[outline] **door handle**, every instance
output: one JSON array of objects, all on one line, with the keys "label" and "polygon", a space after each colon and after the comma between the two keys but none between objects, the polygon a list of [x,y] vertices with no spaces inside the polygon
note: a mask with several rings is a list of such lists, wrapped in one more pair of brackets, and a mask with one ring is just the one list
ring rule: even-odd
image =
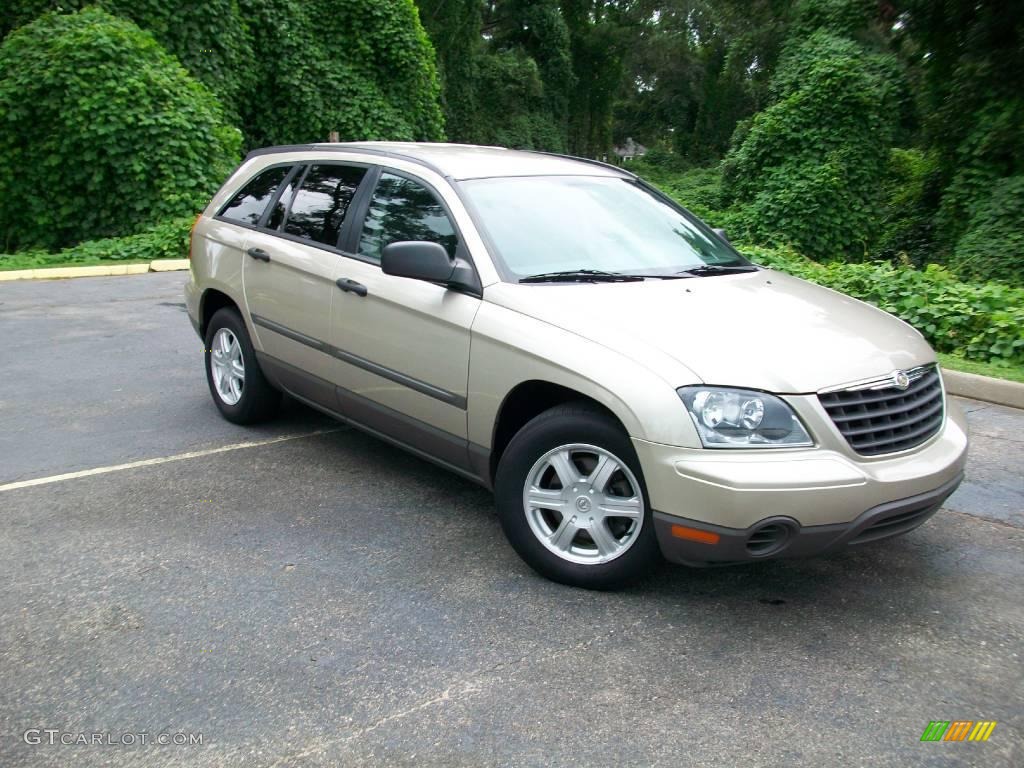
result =
[{"label": "door handle", "polygon": [[247,251],[248,256],[254,259],[267,262],[271,260],[270,254],[260,248],[249,248]]},{"label": "door handle", "polygon": [[345,278],[340,278],[336,281],[336,285],[342,290],[346,292],[351,292],[361,297],[366,296],[368,291],[364,285],[353,280]]}]

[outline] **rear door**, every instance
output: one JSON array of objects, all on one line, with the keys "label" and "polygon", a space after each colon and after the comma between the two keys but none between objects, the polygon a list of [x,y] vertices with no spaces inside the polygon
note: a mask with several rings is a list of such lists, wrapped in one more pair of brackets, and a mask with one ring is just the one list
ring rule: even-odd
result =
[{"label": "rear door", "polygon": [[466,407],[471,325],[481,299],[428,282],[385,275],[380,268],[381,249],[390,242],[424,240],[441,243],[451,255],[469,258],[452,217],[437,193],[424,181],[408,173],[382,168],[370,195],[360,203],[361,227],[351,232],[337,277],[339,282],[332,311],[331,341],[337,358],[335,379],[340,386],[338,397],[344,413],[377,430],[461,468],[467,465],[466,438]]},{"label": "rear door", "polygon": [[348,208],[368,170],[365,166],[325,162],[312,162],[298,166],[283,184],[279,195],[247,240],[243,285],[250,314],[270,373],[294,393],[331,408],[336,407],[331,381],[334,371],[333,359],[325,348],[331,325],[331,307],[338,290],[335,284],[341,258],[339,244],[344,232]]}]

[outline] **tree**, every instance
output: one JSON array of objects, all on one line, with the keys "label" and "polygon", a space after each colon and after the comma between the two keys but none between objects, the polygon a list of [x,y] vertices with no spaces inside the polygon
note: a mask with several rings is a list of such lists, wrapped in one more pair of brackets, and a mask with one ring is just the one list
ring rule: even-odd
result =
[{"label": "tree", "polygon": [[749,233],[762,242],[785,242],[812,258],[863,257],[875,239],[884,201],[883,179],[887,170],[890,150],[899,122],[902,72],[895,58],[865,40],[872,18],[869,2],[834,0],[826,4],[806,0],[801,3],[772,85],[774,102],[738,131],[734,146],[724,164],[724,192],[727,200],[743,206]]},{"label": "tree", "polygon": [[9,34],[0,46],[0,226],[5,250],[28,247],[53,249],[94,238],[138,232],[162,219],[190,214],[201,208],[237,163],[242,139],[238,130],[226,123],[218,99],[194,78],[146,32],[134,24],[94,7],[71,14],[48,13]]}]

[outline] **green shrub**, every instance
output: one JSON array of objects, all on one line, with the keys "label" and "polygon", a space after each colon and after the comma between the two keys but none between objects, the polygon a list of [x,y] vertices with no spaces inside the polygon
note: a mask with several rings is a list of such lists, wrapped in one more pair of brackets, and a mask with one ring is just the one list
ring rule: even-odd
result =
[{"label": "green shrub", "polygon": [[885,175],[891,142],[899,120],[900,75],[894,57],[873,52],[860,43],[821,29],[806,37],[799,37],[787,46],[772,85],[776,101],[738,129],[733,148],[723,163],[725,200],[740,209],[746,234],[760,242],[791,245],[814,259],[839,256],[863,258],[876,237],[885,196],[879,182]]},{"label": "green shrub", "polygon": [[937,154],[916,149],[892,149],[890,155],[888,171],[884,180],[884,189],[886,201],[876,253],[877,258],[911,263],[918,267],[937,260],[933,218],[941,195],[941,174]]},{"label": "green shrub", "polygon": [[343,4],[329,0],[239,0],[242,13],[251,30],[257,61],[257,83],[245,111],[247,135],[254,144],[279,144],[325,141],[331,131],[339,131],[342,140],[439,140],[443,138],[443,119],[439,103],[439,87],[433,49],[422,27],[412,0],[349,0]]},{"label": "green shrub", "polygon": [[218,96],[232,122],[238,122],[242,103],[253,86],[254,58],[248,30],[240,15],[237,0],[205,0],[200,5],[193,0],[8,0],[9,9],[3,23],[3,32],[31,22],[47,11],[73,12],[88,6],[98,6],[114,15],[133,21],[141,28],[151,33],[166,50],[176,56],[191,74],[202,82]]},{"label": "green shrub", "polygon": [[563,150],[565,145],[564,128],[559,126],[545,106],[545,90],[536,61],[520,50],[495,53],[482,53],[477,56],[477,82],[476,103],[479,111],[478,130],[474,140],[480,143],[522,149]]},{"label": "green shrub", "polygon": [[158,259],[178,259],[187,257],[190,231],[194,220],[191,216],[167,221],[140,233],[116,238],[106,238],[87,241],[56,252],[32,250],[9,254],[0,254],[0,269],[22,269],[60,265],[91,264],[109,260],[120,261],[148,261]]},{"label": "green shrub", "polygon": [[188,215],[204,205],[238,160],[241,140],[238,130],[224,123],[219,102],[149,35],[134,24],[92,7],[74,14],[48,14],[8,35],[0,46],[0,234],[5,251],[36,247],[51,250],[84,240],[138,232],[156,220]]},{"label": "green shrub", "polygon": [[802,257],[790,250],[744,247],[743,251],[754,261],[817,283],[873,304],[901,318],[922,332],[937,352],[957,354],[967,359],[988,362],[1024,363],[1024,290],[996,282],[962,282],[950,271],[938,265],[930,265],[923,270],[895,266],[886,262],[851,264],[835,263],[823,265]]},{"label": "green shrub", "polygon": [[969,279],[992,279],[1003,280],[1018,285],[1024,285],[1024,277],[1021,273],[1024,261],[1024,176],[1018,175],[1000,179],[992,184],[987,199],[975,206],[975,211],[969,222],[969,229],[958,241],[949,263],[951,268],[963,277]]}]

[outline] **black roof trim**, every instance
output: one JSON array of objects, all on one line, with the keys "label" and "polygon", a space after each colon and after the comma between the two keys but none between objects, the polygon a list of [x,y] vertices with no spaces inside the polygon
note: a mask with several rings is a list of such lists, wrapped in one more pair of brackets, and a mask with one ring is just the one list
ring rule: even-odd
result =
[{"label": "black roof trim", "polygon": [[414,163],[433,171],[446,178],[451,176],[434,164],[424,159],[398,152],[355,144],[341,143],[315,143],[316,144],[270,146],[250,151],[244,159],[248,160],[254,157],[291,152],[324,151],[329,151],[341,153],[362,153],[403,160]]}]

